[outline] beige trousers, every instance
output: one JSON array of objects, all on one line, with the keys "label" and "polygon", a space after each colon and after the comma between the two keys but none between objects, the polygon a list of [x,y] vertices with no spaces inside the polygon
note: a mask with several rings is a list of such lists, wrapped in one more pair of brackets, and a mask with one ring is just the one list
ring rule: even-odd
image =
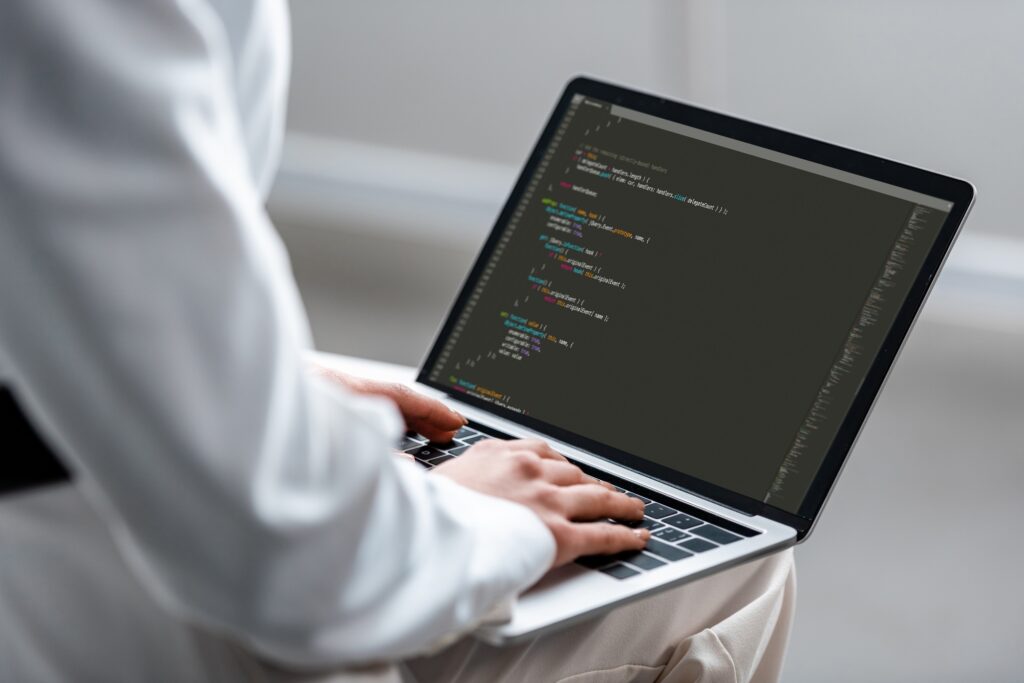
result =
[{"label": "beige trousers", "polygon": [[721,573],[620,608],[600,618],[513,648],[495,648],[467,638],[437,655],[407,663],[406,668],[415,681],[485,682],[562,681],[576,683],[664,681],[668,683],[769,682],[778,680],[795,607],[795,574],[791,550]]},{"label": "beige trousers", "polygon": [[273,683],[522,682],[616,683],[633,681],[760,683],[778,681],[795,605],[795,573],[791,551],[782,552],[623,607],[599,618],[512,648],[494,648],[467,637],[436,655],[374,670],[296,674],[265,665],[240,646],[186,626],[161,610],[122,561],[105,527],[74,488],[62,487],[0,499],[0,681],[65,681],[114,683],[118,681],[249,681]]}]

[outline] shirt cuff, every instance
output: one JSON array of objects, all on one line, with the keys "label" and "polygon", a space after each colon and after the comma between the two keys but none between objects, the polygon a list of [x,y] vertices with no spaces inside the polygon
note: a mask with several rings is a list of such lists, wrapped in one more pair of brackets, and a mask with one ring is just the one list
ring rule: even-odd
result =
[{"label": "shirt cuff", "polygon": [[[474,538],[469,568],[469,582],[465,589],[480,591],[480,596],[470,601],[483,608],[460,632],[449,634],[432,644],[427,652],[434,652],[450,644],[481,625],[500,623],[510,620],[516,597],[535,583],[550,569],[556,554],[555,540],[548,528],[533,511],[522,505],[500,498],[479,493],[441,475],[426,475],[435,491],[435,500],[468,527]],[[403,463],[402,467],[419,467]]]}]

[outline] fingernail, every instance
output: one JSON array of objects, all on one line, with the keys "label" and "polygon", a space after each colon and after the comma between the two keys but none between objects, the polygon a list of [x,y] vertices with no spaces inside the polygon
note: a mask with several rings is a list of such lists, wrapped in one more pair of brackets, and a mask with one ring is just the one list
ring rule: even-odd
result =
[{"label": "fingernail", "polygon": [[632,530],[634,535],[638,537],[641,540],[645,541],[649,540],[650,536],[650,531],[645,528],[637,528]]}]

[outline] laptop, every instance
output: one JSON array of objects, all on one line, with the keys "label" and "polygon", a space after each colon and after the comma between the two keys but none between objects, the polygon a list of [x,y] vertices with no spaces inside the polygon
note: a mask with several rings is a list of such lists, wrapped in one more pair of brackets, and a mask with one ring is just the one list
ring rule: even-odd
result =
[{"label": "laptop", "polygon": [[801,542],[809,536],[874,401],[974,200],[975,190],[968,182],[712,111],[584,77],[567,84],[420,370],[416,383],[472,420],[450,444],[431,444],[411,433],[402,447],[429,468],[459,455],[483,438],[543,438],[585,471],[644,501],[651,540],[643,552],[588,557],[552,571],[519,599],[508,622],[479,629],[476,636],[492,644],[511,644]]}]

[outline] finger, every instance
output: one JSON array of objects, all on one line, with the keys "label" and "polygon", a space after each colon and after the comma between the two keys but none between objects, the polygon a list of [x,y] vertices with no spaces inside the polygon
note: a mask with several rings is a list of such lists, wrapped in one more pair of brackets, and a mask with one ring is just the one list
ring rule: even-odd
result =
[{"label": "finger", "polygon": [[362,392],[383,395],[394,401],[406,422],[408,427],[433,441],[443,442],[450,440],[456,431],[468,422],[465,418],[439,401],[421,394],[400,383],[389,383],[365,382],[361,388]]},{"label": "finger", "polygon": [[615,487],[608,483],[599,480],[585,473],[575,464],[567,460],[542,460],[545,471],[545,480],[560,486],[567,486],[579,484],[588,484],[597,485],[612,491],[616,491]]},{"label": "finger", "polygon": [[578,484],[593,483],[594,479],[583,473],[577,466],[568,462],[552,460],[542,460],[541,463],[543,478],[550,483],[560,486],[569,486]]},{"label": "finger", "polygon": [[599,485],[606,489],[614,491],[620,490],[612,484],[606,481],[601,480],[591,476],[587,476],[587,483],[591,483]]},{"label": "finger", "polygon": [[604,482],[586,474],[564,456],[558,452],[545,441],[538,439],[523,439],[513,442],[517,445],[533,452],[542,458],[551,461],[555,461],[568,464],[581,473],[582,477],[577,481],[570,481],[563,485],[579,483],[587,483],[596,484],[613,491],[618,490],[608,482]]},{"label": "finger", "polygon": [[647,529],[639,528],[635,529],[605,522],[592,522],[572,525],[571,536],[573,547],[573,551],[576,556],[598,554],[612,554],[629,550],[638,550],[643,548],[650,537],[650,533]]},{"label": "finger", "polygon": [[522,439],[517,442],[517,445],[533,452],[545,459],[569,462],[566,458],[555,450],[550,444],[540,439]]},{"label": "finger", "polygon": [[564,502],[567,516],[574,520],[591,520],[607,518],[625,520],[642,520],[644,508],[642,501],[594,484],[581,484],[581,485],[564,488],[565,495]]},{"label": "finger", "polygon": [[398,456],[398,457],[407,459],[413,462],[416,462],[415,458],[410,454],[400,451],[394,451],[394,455]]},{"label": "finger", "polygon": [[354,391],[358,391],[359,378],[356,378],[329,367],[320,364],[314,361],[310,361],[308,366],[312,372],[331,381],[336,382]]}]

